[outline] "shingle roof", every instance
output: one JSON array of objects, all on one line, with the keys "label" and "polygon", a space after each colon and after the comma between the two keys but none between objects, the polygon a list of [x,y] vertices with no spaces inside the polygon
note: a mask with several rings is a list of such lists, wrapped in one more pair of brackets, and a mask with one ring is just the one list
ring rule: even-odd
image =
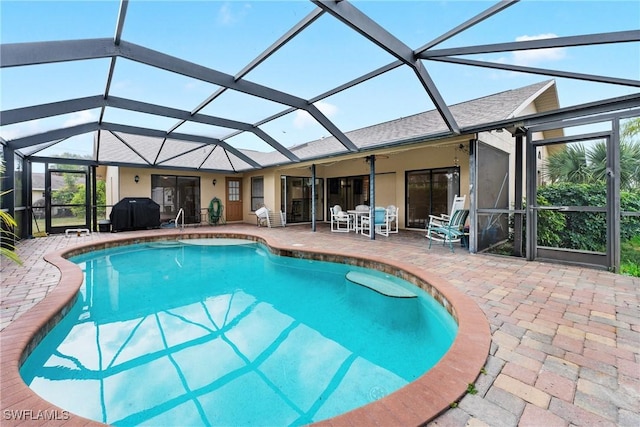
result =
[{"label": "shingle roof", "polygon": [[[370,148],[423,139],[447,133],[448,129],[437,110],[431,110],[413,115],[355,130],[346,133],[350,140],[360,149]],[[542,82],[472,100],[451,106],[452,113],[461,127],[470,127],[507,119],[522,108],[524,103],[529,102],[535,97],[550,89],[555,93],[555,84],[553,80],[547,80]],[[333,137],[329,137],[290,148],[292,152],[302,159],[309,159],[341,152],[346,152],[339,142]]]},{"label": "shingle roof", "polygon": [[[118,132],[105,132],[101,137],[99,159],[141,165],[154,164],[156,158],[164,166],[199,168],[211,170],[233,170],[237,171],[252,170],[252,166],[234,154],[212,145],[168,139],[164,143],[162,138],[134,135]],[[372,149],[379,147],[431,139],[440,135],[450,135],[449,130],[437,110],[431,110],[417,114],[347,132],[346,136],[360,149]],[[462,128],[476,126],[510,118],[528,103],[534,102],[536,98],[551,90],[555,97],[555,84],[552,79],[520,88],[506,91],[450,106],[451,112]],[[291,151],[302,160],[322,158],[349,153],[335,137],[331,136],[292,147]],[[263,167],[289,163],[288,159],[277,151],[263,153],[257,151],[240,149],[239,152],[254,160]],[[122,151],[123,146],[130,146],[128,150]]]}]

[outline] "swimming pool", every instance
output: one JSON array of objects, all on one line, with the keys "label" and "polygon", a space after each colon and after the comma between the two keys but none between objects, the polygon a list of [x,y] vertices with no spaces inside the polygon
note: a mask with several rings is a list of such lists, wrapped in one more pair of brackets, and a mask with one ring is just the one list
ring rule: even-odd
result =
[{"label": "swimming pool", "polygon": [[[302,424],[330,417],[377,399],[417,378],[442,357],[455,335],[456,325],[442,307],[412,285],[392,278],[385,279],[421,295],[413,319],[406,305],[394,315],[394,304],[373,291],[348,284],[344,275],[359,268],[353,266],[273,256],[262,245],[204,246],[180,246],[146,250],[150,246],[144,244],[101,251],[102,258],[89,253],[73,259],[83,267],[86,281],[70,313],[48,334],[22,367],[23,376],[39,394],[56,405],[92,419],[115,424]],[[448,341],[440,350],[433,350],[429,341]],[[434,309],[437,317],[427,319],[426,312]],[[137,258],[150,251],[152,261]],[[433,331],[444,331],[445,340]]]}]

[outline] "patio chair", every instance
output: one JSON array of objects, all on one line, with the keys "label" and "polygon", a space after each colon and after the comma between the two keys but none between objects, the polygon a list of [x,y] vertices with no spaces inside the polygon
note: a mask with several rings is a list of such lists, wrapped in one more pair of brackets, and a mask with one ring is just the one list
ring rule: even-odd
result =
[{"label": "patio chair", "polygon": [[276,212],[270,210],[264,206],[254,211],[257,218],[257,226],[267,226],[268,228],[281,227],[286,227],[286,222],[284,214],[282,211]]},{"label": "patio chair", "polygon": [[465,233],[464,229],[465,223],[469,214],[469,209],[458,209],[453,214],[445,225],[436,225],[435,222],[430,224],[428,228],[426,237],[429,239],[429,250],[431,247],[432,241],[442,241],[444,246],[448,242],[452,253],[454,252],[453,245],[454,242],[460,242]]},{"label": "patio chair", "polygon": [[[376,207],[374,211],[374,218],[373,225],[375,233],[388,237],[390,228],[389,223],[389,216],[387,213],[387,209],[383,207]],[[365,235],[369,235],[370,233],[371,220],[370,216],[363,216],[361,220],[361,234]]]},{"label": "patio chair", "polygon": [[464,209],[466,197],[466,195],[460,196],[455,195],[451,208],[451,210],[449,214],[444,213],[440,215],[429,215],[430,220],[429,221],[428,227],[431,227],[433,225],[438,226],[442,226],[448,223],[451,217],[457,210]]},{"label": "patio chair", "polygon": [[352,227],[352,218],[347,212],[343,211],[340,205],[336,205],[330,209],[331,213],[331,232],[349,232]]},{"label": "patio chair", "polygon": [[270,227],[270,225],[269,210],[265,207],[263,206],[255,211],[255,214],[257,218],[257,225],[260,226],[265,226]]},{"label": "patio chair", "polygon": [[398,221],[399,213],[399,209],[394,205],[390,205],[386,207],[387,211],[389,225],[389,233],[395,234],[398,233],[399,227],[399,219]]}]

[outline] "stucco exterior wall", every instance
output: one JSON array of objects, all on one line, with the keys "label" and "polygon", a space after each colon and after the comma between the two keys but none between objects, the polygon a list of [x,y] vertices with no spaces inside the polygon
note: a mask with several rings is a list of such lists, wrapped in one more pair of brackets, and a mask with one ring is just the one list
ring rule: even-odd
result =
[{"label": "stucco exterior wall", "polygon": [[[460,168],[460,194],[469,194],[469,158],[468,149],[469,143],[476,135],[463,135],[457,137],[366,153],[338,158],[323,159],[316,164],[316,176],[325,180],[323,200],[327,201],[327,178],[369,175],[371,166],[365,157],[376,154],[376,205],[381,206],[395,205],[400,208],[400,227],[404,227],[406,191],[405,184],[407,171],[452,167],[458,164]],[[225,175],[206,172],[177,171],[160,169],[122,168],[110,167],[106,172],[107,188],[107,204],[113,204],[125,197],[151,197],[151,175],[200,176],[201,208],[207,208],[211,199],[218,196],[225,204]],[[243,202],[243,221],[247,223],[255,223],[255,217],[251,209],[251,178],[259,176],[264,179],[264,204],[270,209],[279,210],[281,205],[281,176],[311,177],[311,162],[306,162],[290,167],[275,167],[249,173],[233,175],[233,177],[242,179]],[[514,139],[509,132],[488,132],[477,135],[480,140],[511,154],[515,153]],[[510,173],[515,176],[514,156],[511,155]],[[513,200],[513,185],[510,185],[510,200]],[[110,191],[110,185],[115,185],[116,191]],[[137,174],[140,182],[134,182]],[[327,210],[326,205],[320,208]],[[216,186],[212,183],[215,178]]]},{"label": "stucco exterior wall", "polygon": [[[126,167],[108,167],[106,172],[107,192],[107,204],[112,205],[126,197],[151,197],[151,175],[172,175],[196,177],[200,177],[200,205],[201,209],[208,208],[210,202],[215,196],[225,201],[225,175],[206,172],[200,172],[180,170],[156,169],[130,168]],[[139,176],[139,182],[135,182],[135,175]],[[215,178],[216,186],[212,185]]]}]

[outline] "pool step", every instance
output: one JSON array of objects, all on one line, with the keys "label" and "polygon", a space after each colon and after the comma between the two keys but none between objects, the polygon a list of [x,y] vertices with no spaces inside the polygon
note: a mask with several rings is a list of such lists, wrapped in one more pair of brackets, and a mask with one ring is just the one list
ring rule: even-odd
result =
[{"label": "pool step", "polygon": [[383,295],[394,298],[417,298],[417,295],[409,290],[397,284],[390,280],[361,272],[351,271],[347,273],[346,278],[349,282],[363,286],[375,291]]},{"label": "pool step", "polygon": [[147,246],[153,248],[169,248],[180,247],[184,245],[180,242],[176,240],[158,240],[160,241],[156,241],[148,243]]}]

